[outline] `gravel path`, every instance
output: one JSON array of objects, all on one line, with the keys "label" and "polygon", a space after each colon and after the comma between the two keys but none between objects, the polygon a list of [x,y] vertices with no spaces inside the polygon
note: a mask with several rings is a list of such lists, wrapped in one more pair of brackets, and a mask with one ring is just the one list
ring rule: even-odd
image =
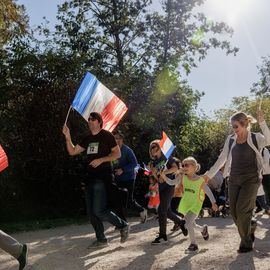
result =
[{"label": "gravel path", "polygon": [[[168,243],[156,246],[153,246],[149,243],[155,238],[158,231],[158,223],[154,218],[150,219],[144,224],[140,224],[138,218],[134,218],[130,219],[131,229],[129,238],[127,242],[121,245],[119,241],[119,231],[114,231],[113,227],[106,226],[106,231],[109,241],[109,246],[100,250],[88,250],[87,247],[94,238],[93,230],[90,224],[68,226],[59,228],[14,234],[17,239],[21,241],[29,244],[29,265],[24,269],[29,270],[69,270],[92,269],[124,269],[128,270],[157,269],[206,270],[221,270],[225,269],[236,270],[251,270],[255,269],[270,270],[270,218],[265,215],[259,215],[254,251],[246,254],[239,254],[235,251],[238,249],[239,239],[236,229],[231,218],[214,218],[206,217],[198,220],[199,224],[209,224],[209,229],[210,237],[209,241],[204,241],[202,237],[198,232],[196,235],[198,240],[199,252],[195,254],[186,254],[185,250],[189,244],[189,240],[179,232],[171,233],[170,228],[174,225],[168,222],[169,239]],[[0,270],[13,270],[18,269],[17,263],[12,257],[0,250]]]}]

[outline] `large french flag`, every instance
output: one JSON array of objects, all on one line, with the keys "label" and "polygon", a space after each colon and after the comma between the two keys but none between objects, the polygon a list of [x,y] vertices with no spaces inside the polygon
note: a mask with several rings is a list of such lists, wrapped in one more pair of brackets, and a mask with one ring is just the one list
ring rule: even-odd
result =
[{"label": "large french flag", "polygon": [[117,125],[127,110],[127,106],[115,95],[99,81],[97,79],[95,76],[88,72],[87,72],[79,88],[73,101],[71,106],[82,115],[82,116],[87,122],[91,112],[97,112],[101,114],[103,119],[103,128],[111,132]]},{"label": "large french flag", "polygon": [[162,138],[159,143],[161,149],[166,158],[168,159],[172,153],[175,148],[175,146],[164,131],[162,133]]},{"label": "large french flag", "polygon": [[0,172],[4,170],[4,169],[8,167],[8,159],[6,154],[3,149],[1,145],[0,146]]}]

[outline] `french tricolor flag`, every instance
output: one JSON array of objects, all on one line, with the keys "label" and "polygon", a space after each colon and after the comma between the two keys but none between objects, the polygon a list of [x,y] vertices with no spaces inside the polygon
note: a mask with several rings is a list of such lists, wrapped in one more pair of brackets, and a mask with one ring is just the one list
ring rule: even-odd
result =
[{"label": "french tricolor flag", "polygon": [[175,148],[175,146],[164,131],[162,133],[162,138],[159,143],[161,149],[166,158],[168,159],[172,153]]},{"label": "french tricolor flag", "polygon": [[0,146],[0,172],[4,170],[4,169],[8,167],[8,159],[6,154],[3,149],[1,145]]},{"label": "french tricolor flag", "polygon": [[127,106],[115,95],[99,81],[97,79],[95,76],[88,72],[87,72],[79,88],[73,101],[71,106],[82,115],[82,116],[87,122],[91,112],[96,112],[100,113],[103,119],[103,128],[111,132],[117,125],[127,110]]}]

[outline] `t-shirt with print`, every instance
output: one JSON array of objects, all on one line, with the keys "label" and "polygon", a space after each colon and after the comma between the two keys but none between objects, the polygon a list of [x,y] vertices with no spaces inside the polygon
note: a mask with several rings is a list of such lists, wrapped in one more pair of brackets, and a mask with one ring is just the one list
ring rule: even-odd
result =
[{"label": "t-shirt with print", "polygon": [[[79,144],[79,145],[85,149],[86,149],[87,159],[88,164],[95,159],[96,159],[107,156],[111,153],[111,149],[118,145],[117,144],[116,141],[114,137],[110,132],[103,129],[101,129],[101,130],[98,134],[94,135],[90,134],[83,138]],[[88,172],[93,173],[112,173],[112,167],[111,162],[104,162],[95,168],[91,166],[88,166]]]}]

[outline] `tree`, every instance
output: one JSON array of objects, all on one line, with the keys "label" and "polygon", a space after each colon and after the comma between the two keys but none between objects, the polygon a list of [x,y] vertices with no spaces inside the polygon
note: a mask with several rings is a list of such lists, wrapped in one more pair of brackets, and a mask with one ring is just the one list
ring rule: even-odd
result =
[{"label": "tree", "polygon": [[232,47],[228,41],[221,41],[211,35],[231,35],[233,30],[224,23],[215,23],[209,20],[201,13],[193,15],[193,9],[204,2],[203,0],[187,0],[183,1],[175,0],[162,1],[161,11],[151,12],[151,0],[118,1],[114,0],[108,1],[71,0],[60,7],[58,18],[61,23],[56,26],[57,32],[55,37],[62,46],[72,51],[88,57],[90,65],[95,60],[107,74],[131,74],[141,72],[147,72],[166,67],[173,66],[174,71],[181,63],[188,73],[195,64],[196,54],[200,60],[206,57],[208,50],[212,47],[225,49],[227,53],[236,53],[238,49]]},{"label": "tree", "polygon": [[[71,0],[66,2],[59,7],[58,21],[56,32],[52,33],[42,25],[38,30],[47,38],[39,40],[30,34],[24,37],[17,35],[12,37],[0,50],[0,120],[3,127],[0,131],[1,142],[7,151],[11,162],[10,169],[6,173],[10,181],[0,181],[1,200],[6,201],[11,208],[16,209],[24,197],[28,215],[47,215],[56,216],[74,212],[77,206],[79,189],[77,171],[77,161],[81,161],[80,157],[71,159],[67,156],[61,131],[68,107],[74,97],[85,71],[90,69],[101,81],[127,104],[129,109],[119,127],[123,130],[130,146],[135,150],[140,162],[149,160],[148,145],[152,139],[161,137],[161,130],[165,131],[177,146],[175,154],[181,158],[188,153],[188,149],[201,152],[212,147],[204,138],[206,131],[210,130],[211,122],[204,121],[202,127],[194,111],[202,94],[194,90],[180,79],[179,65],[187,63],[190,67],[198,54],[203,58],[211,44],[202,38],[203,44],[192,41],[193,32],[198,30],[196,26],[186,22],[191,17],[192,9],[201,1],[167,1],[163,3],[165,14],[150,11],[151,0],[114,1]],[[86,121],[80,121],[77,113],[72,113],[69,123],[72,131],[80,131],[73,143],[80,141],[80,133],[85,131]],[[217,33],[229,33],[225,25],[216,25]],[[182,33],[172,19],[182,23],[188,29]],[[0,217],[13,217],[6,209],[1,209]],[[216,136],[217,129],[208,133],[211,138]],[[214,30],[208,24],[206,28],[209,33]],[[194,51],[189,55],[190,45]],[[222,47],[222,43],[218,43],[216,47]],[[198,130],[194,137],[194,127]]]},{"label": "tree", "polygon": [[13,36],[17,34],[21,35],[26,33],[27,28],[28,24],[28,19],[26,15],[25,16],[25,11],[24,6],[15,4],[15,1],[11,0],[0,0],[0,48]]},{"label": "tree", "polygon": [[258,72],[260,76],[260,77],[259,81],[254,83],[251,89],[251,93],[253,93],[259,97],[262,98],[263,96],[268,97],[269,97],[270,91],[270,57],[268,56],[262,58],[262,65],[258,67]]},{"label": "tree", "polygon": [[157,69],[161,69],[165,66],[169,67],[178,68],[181,64],[187,73],[189,73],[192,67],[196,67],[196,61],[204,59],[211,47],[224,49],[228,55],[231,53],[236,54],[238,49],[231,46],[227,40],[219,40],[216,36],[222,37],[224,35],[231,36],[233,32],[232,28],[228,27],[224,22],[219,23],[211,21],[202,13],[195,14],[193,10],[204,2],[203,0],[186,0],[182,1],[176,0],[164,0],[162,3],[162,13],[156,12],[147,16],[150,27],[150,33],[148,41],[150,43],[149,47],[153,54],[152,54]]}]

